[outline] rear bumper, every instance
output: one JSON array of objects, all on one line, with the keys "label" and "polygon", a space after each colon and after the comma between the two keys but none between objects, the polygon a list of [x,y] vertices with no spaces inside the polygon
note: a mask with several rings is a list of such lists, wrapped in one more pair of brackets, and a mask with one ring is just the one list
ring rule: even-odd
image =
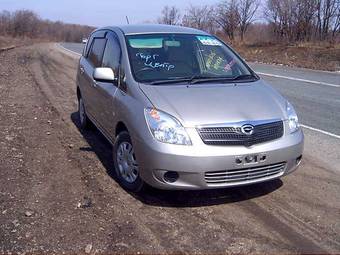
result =
[{"label": "rear bumper", "polygon": [[[204,144],[195,129],[187,129],[193,143],[192,146],[171,145],[158,142],[154,139],[142,140],[135,137],[133,139],[136,155],[140,168],[140,172],[141,178],[151,186],[162,189],[178,189],[182,190],[201,189],[210,189],[245,185],[262,182],[282,177],[296,170],[300,162],[297,159],[303,154],[304,137],[301,130],[292,134],[286,134],[279,139],[272,141],[247,147],[241,146],[224,146],[208,145]],[[256,169],[262,169],[279,163],[285,163],[281,171],[271,175],[267,174],[258,175],[257,178],[252,178],[240,180],[225,181],[214,183],[207,181],[206,172],[218,171],[239,170],[244,172],[248,169]],[[253,164],[238,164],[235,162],[237,157],[247,156],[248,155],[265,155],[267,160]],[[164,174],[168,171],[173,171],[177,172],[179,176],[177,181],[170,183],[165,181]]]}]

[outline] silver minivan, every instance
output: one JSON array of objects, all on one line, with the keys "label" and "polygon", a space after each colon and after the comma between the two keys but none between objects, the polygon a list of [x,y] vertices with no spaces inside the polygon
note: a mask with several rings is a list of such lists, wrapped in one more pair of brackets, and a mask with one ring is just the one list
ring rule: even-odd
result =
[{"label": "silver minivan", "polygon": [[236,52],[218,38],[199,30],[176,26],[156,25],[129,25],[117,27],[106,27],[95,30],[91,35],[85,47],[79,63],[77,78],[77,95],[79,103],[79,116],[81,128],[86,128],[90,124],[94,124],[113,145],[113,158],[117,177],[121,185],[128,190],[140,191],[145,184],[162,189],[210,189],[244,185],[262,182],[282,177],[294,171],[300,163],[302,157],[304,138],[296,113],[292,105],[275,90],[264,82],[240,57]]}]

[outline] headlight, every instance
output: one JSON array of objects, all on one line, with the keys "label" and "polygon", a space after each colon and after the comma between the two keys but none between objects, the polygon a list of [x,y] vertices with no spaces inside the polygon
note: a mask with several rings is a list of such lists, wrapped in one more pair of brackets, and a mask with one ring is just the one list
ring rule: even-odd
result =
[{"label": "headlight", "polygon": [[288,121],[291,134],[292,133],[296,132],[299,128],[298,118],[296,113],[292,105],[287,101],[286,104],[286,108],[288,119]]},{"label": "headlight", "polygon": [[170,115],[155,109],[146,108],[145,111],[145,115],[147,123],[151,132],[155,139],[161,142],[166,143],[181,145],[192,145],[190,138],[187,133],[185,129],[177,119]]}]

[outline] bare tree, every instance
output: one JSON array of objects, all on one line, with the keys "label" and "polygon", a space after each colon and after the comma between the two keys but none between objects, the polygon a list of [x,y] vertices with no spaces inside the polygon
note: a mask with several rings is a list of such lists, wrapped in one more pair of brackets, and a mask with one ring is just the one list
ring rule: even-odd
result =
[{"label": "bare tree", "polygon": [[2,11],[0,14],[0,34],[3,35],[7,35],[9,33],[11,22],[11,16],[10,12],[6,11]]},{"label": "bare tree", "polygon": [[158,19],[158,23],[163,24],[172,25],[176,25],[180,24],[181,17],[179,9],[174,6],[170,7],[171,6],[165,6],[162,11],[162,16]]},{"label": "bare tree", "polygon": [[230,40],[233,41],[235,38],[235,34],[238,27],[240,23],[240,17],[238,1],[236,0],[228,0],[230,1],[225,1],[219,4],[218,7],[216,20]]},{"label": "bare tree", "polygon": [[182,25],[206,31],[210,33],[215,33],[217,29],[217,28],[214,15],[215,15],[215,11],[213,6],[203,5],[205,6],[196,6],[190,5],[186,13],[183,17]]},{"label": "bare tree", "polygon": [[340,10],[339,12],[340,6],[340,0],[318,0],[317,3],[317,29],[319,37],[321,40],[325,40],[330,33],[331,31],[334,36],[336,33],[338,29],[339,31],[339,20]]},{"label": "bare tree", "polygon": [[65,24],[61,22],[53,22],[39,18],[37,14],[31,11],[27,10],[20,10],[13,13],[6,11],[2,11],[0,14],[0,35],[3,35],[17,37],[27,37],[55,41],[70,41],[79,42],[83,37],[87,37],[94,28],[89,26],[76,25],[72,24]]},{"label": "bare tree", "polygon": [[315,16],[317,9],[317,1],[319,0],[296,0],[296,8],[294,14],[295,15],[294,19],[295,25],[294,23],[294,28],[295,40],[310,40],[313,33],[313,28],[315,27],[314,22],[316,15]]},{"label": "bare tree", "polygon": [[39,18],[37,14],[32,11],[28,10],[19,10],[15,12],[14,13],[12,19],[14,36],[22,36],[26,35],[27,36],[34,37],[36,34],[36,28],[39,21]]},{"label": "bare tree", "polygon": [[340,24],[340,0],[267,0],[266,17],[270,22],[278,39],[285,39],[292,41],[311,40],[314,33],[321,40],[334,39],[339,32]]},{"label": "bare tree", "polygon": [[284,39],[288,41],[293,40],[294,36],[294,29],[295,19],[296,15],[294,14],[296,9],[296,0],[267,0],[265,15],[267,19],[271,24],[273,28],[275,34],[280,40]]},{"label": "bare tree", "polygon": [[334,39],[337,35],[338,34],[340,34],[340,1],[338,1],[337,4],[337,11],[335,15],[333,27],[333,30],[332,35]]},{"label": "bare tree", "polygon": [[260,1],[258,0],[239,0],[239,4],[238,5],[239,9],[240,21],[239,28],[240,26],[240,31],[241,41],[245,40],[244,39],[244,36],[250,24],[254,21],[255,15],[260,5]]}]

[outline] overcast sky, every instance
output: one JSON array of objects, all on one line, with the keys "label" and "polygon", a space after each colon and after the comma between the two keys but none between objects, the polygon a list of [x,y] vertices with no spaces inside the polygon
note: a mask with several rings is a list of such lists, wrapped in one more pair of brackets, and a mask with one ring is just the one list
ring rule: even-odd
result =
[{"label": "overcast sky", "polygon": [[191,4],[199,5],[212,4],[219,2],[218,0],[118,0],[36,0],[0,0],[0,11],[4,10],[13,11],[20,9],[29,9],[38,13],[40,17],[54,21],[59,20],[69,23],[86,24],[96,26],[102,26],[120,24],[126,23],[125,15],[129,15],[130,23],[141,23],[147,21],[155,21],[160,14],[162,9],[166,5],[175,5],[182,10],[184,10]]}]

